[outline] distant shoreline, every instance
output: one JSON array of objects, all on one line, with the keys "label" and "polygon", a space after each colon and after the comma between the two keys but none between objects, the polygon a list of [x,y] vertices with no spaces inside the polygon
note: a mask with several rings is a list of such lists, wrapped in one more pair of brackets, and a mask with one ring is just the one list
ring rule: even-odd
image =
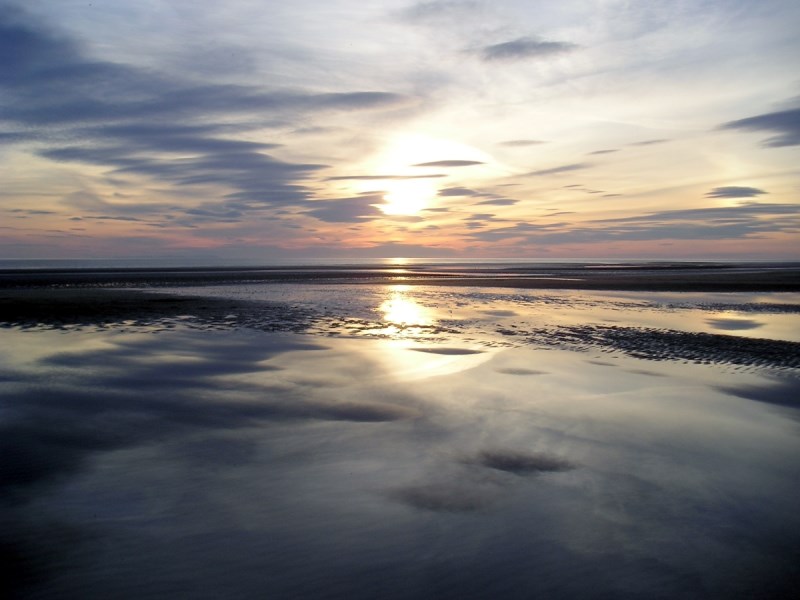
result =
[{"label": "distant shoreline", "polygon": [[0,289],[22,289],[172,287],[258,283],[280,283],[417,285],[538,289],[701,292],[800,292],[800,262],[730,263],[649,262],[645,263],[565,263],[517,264],[506,263],[438,263],[403,265],[384,264],[235,267],[39,269],[0,269]]}]

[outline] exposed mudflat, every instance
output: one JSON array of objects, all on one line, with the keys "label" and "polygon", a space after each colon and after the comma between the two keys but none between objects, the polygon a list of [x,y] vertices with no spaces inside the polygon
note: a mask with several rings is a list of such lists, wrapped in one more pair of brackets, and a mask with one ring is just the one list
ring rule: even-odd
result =
[{"label": "exposed mudflat", "polygon": [[474,264],[442,263],[390,265],[383,264],[359,265],[272,267],[165,268],[26,269],[0,270],[0,289],[40,287],[158,287],[261,283],[321,283],[354,284],[358,283],[516,288],[521,289],[622,290],[651,291],[707,291],[726,292],[747,291],[800,292],[800,263],[763,263],[664,262],[660,263],[588,263]]},{"label": "exposed mudflat", "polygon": [[[686,299],[681,302],[627,298],[496,293],[471,290],[460,293],[448,288],[404,288],[400,293],[384,286],[332,287],[332,294],[315,294],[315,300],[288,292],[271,297],[272,286],[258,286],[237,292],[235,287],[219,290],[196,288],[166,292],[106,288],[16,289],[0,293],[0,325],[4,327],[69,330],[79,328],[159,331],[180,327],[203,330],[246,329],[303,333],[326,336],[419,339],[432,344],[423,351],[446,353],[445,342],[464,341],[487,346],[527,346],[618,352],[641,359],[788,369],[800,368],[800,342],[793,339],[772,339],[756,335],[770,318],[792,318],[800,312],[800,305],[789,302],[725,302],[700,298]],[[682,314],[691,315],[710,331],[688,330]]]}]

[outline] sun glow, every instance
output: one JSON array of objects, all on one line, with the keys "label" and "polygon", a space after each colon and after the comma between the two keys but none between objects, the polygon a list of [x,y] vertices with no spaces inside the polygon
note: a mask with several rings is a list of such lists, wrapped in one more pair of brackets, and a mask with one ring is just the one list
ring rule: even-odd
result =
[{"label": "sun glow", "polygon": [[423,326],[432,324],[432,317],[429,310],[419,304],[407,296],[407,286],[391,286],[391,293],[378,308],[383,314],[383,319],[393,325],[406,326]]},{"label": "sun glow", "polygon": [[[435,203],[439,189],[453,184],[451,178],[456,175],[456,171],[446,166],[419,166],[427,163],[452,160],[463,161],[474,161],[476,165],[467,167],[469,171],[458,171],[458,176],[469,174],[472,179],[486,177],[492,158],[476,148],[465,144],[421,134],[399,134],[389,139],[381,151],[360,165],[355,167],[356,171],[375,178],[354,185],[355,193],[382,192],[384,203],[377,205],[387,216],[414,216]],[[381,175],[386,175],[386,179],[377,179]]]},{"label": "sun glow", "polygon": [[388,215],[413,216],[431,204],[437,193],[436,184],[431,180],[420,179],[422,180],[399,180],[387,181],[385,187],[387,191],[383,196],[385,204],[379,206],[384,213]]}]

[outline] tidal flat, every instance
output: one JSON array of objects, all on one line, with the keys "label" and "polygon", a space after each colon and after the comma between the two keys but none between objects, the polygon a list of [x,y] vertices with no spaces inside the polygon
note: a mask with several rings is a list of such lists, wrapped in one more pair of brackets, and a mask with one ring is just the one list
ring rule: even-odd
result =
[{"label": "tidal flat", "polygon": [[792,598],[800,589],[800,295],[794,292],[577,290],[378,282],[208,282],[141,289],[83,286],[3,289],[0,355],[0,530],[4,593],[20,598],[677,598]]}]

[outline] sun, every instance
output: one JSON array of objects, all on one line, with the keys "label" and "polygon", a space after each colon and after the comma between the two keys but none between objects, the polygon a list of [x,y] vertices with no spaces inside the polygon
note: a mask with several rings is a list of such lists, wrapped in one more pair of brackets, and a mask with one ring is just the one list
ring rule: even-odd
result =
[{"label": "sun", "polygon": [[378,206],[385,214],[395,216],[411,216],[416,215],[431,204],[437,192],[437,186],[429,180],[391,180],[384,183],[385,191],[383,196],[385,204]]},{"label": "sun", "polygon": [[[453,174],[444,167],[419,166],[427,162],[447,160],[465,160],[485,164],[491,162],[491,157],[474,147],[454,141],[417,133],[394,134],[387,139],[381,150],[363,162],[352,167],[355,172],[368,176],[351,187],[353,193],[359,194],[381,192],[384,203],[375,205],[385,214],[391,216],[416,216],[435,203],[439,188],[443,187]],[[477,172],[473,169],[469,172],[474,176]]]}]

